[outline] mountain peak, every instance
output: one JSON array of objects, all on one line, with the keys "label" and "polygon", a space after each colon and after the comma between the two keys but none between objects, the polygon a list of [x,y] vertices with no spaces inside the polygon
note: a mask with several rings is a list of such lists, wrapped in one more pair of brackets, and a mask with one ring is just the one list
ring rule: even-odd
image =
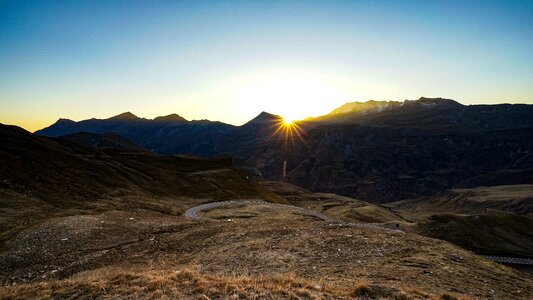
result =
[{"label": "mountain peak", "polygon": [[53,133],[54,129],[59,129],[63,130],[71,127],[75,125],[77,123],[74,121],[69,119],[63,118],[59,118],[55,123],[49,126],[39,130],[35,131],[36,134],[46,136],[57,136]]},{"label": "mountain peak", "polygon": [[273,122],[282,118],[281,116],[268,113],[268,112],[263,111],[257,116],[248,122],[247,124],[264,124]]},{"label": "mountain peak", "polygon": [[160,122],[187,122],[187,120],[177,114],[173,113],[165,116],[159,116],[154,119],[153,120],[153,121]]},{"label": "mountain peak", "polygon": [[132,113],[128,111],[112,117],[107,119],[108,120],[136,120],[141,119]]},{"label": "mountain peak", "polygon": [[60,118],[54,123],[57,124],[72,124],[76,123],[75,121],[68,119],[64,118]]},{"label": "mountain peak", "polygon": [[398,102],[390,101],[382,101],[370,100],[366,102],[360,102],[356,101],[347,103],[333,110],[329,115],[335,115],[351,113],[361,113],[380,112],[391,107],[399,104]]},{"label": "mountain peak", "polygon": [[436,98],[434,98],[422,97],[415,101],[426,105],[444,105],[457,106],[461,106],[463,105],[456,101],[451,99],[441,98],[440,97]]},{"label": "mountain peak", "polygon": [[458,107],[463,105],[454,100],[442,98],[434,98],[422,97],[417,100],[406,100],[402,102],[398,101],[383,101],[371,100],[364,102],[360,102],[356,101],[347,103],[333,110],[329,115],[334,115],[351,114],[356,113],[362,115],[372,113],[376,113],[401,107],[405,105],[411,107],[415,106],[428,107],[434,106],[443,107]]}]

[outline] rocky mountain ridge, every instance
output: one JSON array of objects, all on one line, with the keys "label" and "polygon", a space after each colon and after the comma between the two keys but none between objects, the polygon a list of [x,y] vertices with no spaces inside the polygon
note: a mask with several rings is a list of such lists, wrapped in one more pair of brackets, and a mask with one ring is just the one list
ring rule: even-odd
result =
[{"label": "rocky mountain ridge", "polygon": [[[489,174],[518,173],[530,173],[533,168],[533,105],[517,104],[483,105],[463,105],[453,100],[438,98],[421,98],[402,102],[384,101],[355,102],[344,105],[325,116],[297,122],[290,132],[283,128],[280,116],[263,112],[246,124],[239,126],[209,121],[184,121],[176,117],[162,118],[158,121],[136,118],[126,115],[126,120],[107,119],[102,121],[94,119],[77,122],[63,120],[35,133],[46,136],[59,136],[81,131],[119,134],[150,151],[165,154],[190,154],[200,156],[230,155],[246,164],[255,166],[265,178],[276,180],[283,179],[314,191],[333,192],[373,202],[386,202],[428,195],[448,189],[467,181],[476,186],[502,181]],[[285,160],[287,164],[286,178],[282,178],[282,170]],[[504,184],[515,184],[511,178]],[[520,179],[520,184],[532,183]]]}]

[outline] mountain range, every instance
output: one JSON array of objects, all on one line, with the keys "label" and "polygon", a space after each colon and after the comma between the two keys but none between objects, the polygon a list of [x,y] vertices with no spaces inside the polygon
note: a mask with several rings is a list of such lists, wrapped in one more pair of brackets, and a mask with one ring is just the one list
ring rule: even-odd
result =
[{"label": "mountain range", "polygon": [[[533,279],[531,274],[533,225],[530,106],[514,105],[484,106],[463,106],[448,99],[421,99],[416,101],[351,103],[331,114],[280,127],[280,117],[264,112],[241,127],[207,121],[187,121],[176,115],[147,120],[127,113],[108,119],[77,122],[62,120],[58,138],[34,135],[18,127],[0,124],[0,299],[48,298],[103,297],[160,298],[162,294],[177,299],[254,297],[287,298],[286,286],[297,288],[299,298],[334,299],[461,299],[465,297],[531,299]],[[165,136],[149,133],[166,133],[180,143],[166,146],[185,149],[170,155],[160,155],[147,143],[166,145]],[[194,134],[218,126],[224,133],[205,141]],[[493,262],[480,254],[513,260],[513,268]],[[184,155],[200,149],[210,151],[211,159]],[[364,202],[361,198],[382,202],[405,199],[385,204]],[[287,165],[287,178],[280,178],[283,164]],[[337,195],[332,190],[361,199]],[[310,186],[309,190],[290,182]],[[251,274],[239,278],[233,274]],[[145,133],[146,142],[138,138]]]},{"label": "mountain range", "polygon": [[[255,173],[268,179],[289,181],[312,191],[332,192],[376,203],[381,203],[436,194],[457,186],[473,186],[533,183],[533,105],[519,104],[477,105],[464,105],[449,99],[423,97],[417,100],[352,102],[337,108],[327,115],[296,122],[291,131],[279,130],[281,117],[264,112],[244,125],[238,126],[206,120],[188,121],[176,114],[150,119],[140,118],[129,112],[107,119],[92,119],[76,122],[62,118],[51,126],[37,131],[37,135],[52,137],[84,133],[120,135],[147,150],[161,154],[185,154],[206,157],[230,155],[238,162],[255,167]],[[285,179],[282,171],[285,160],[287,166]],[[527,176],[509,176],[518,172]]]}]

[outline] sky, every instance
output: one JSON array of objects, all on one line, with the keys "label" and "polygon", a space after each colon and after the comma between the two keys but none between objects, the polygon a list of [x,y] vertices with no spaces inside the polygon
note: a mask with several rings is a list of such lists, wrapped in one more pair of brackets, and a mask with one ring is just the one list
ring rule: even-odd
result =
[{"label": "sky", "polygon": [[533,1],[202,1],[20,1],[0,0],[0,122],[17,125],[31,131],[46,127],[61,117],[75,120],[109,117],[127,111],[148,118],[176,113],[188,119],[210,119],[240,126],[264,110],[293,120],[325,114],[344,103],[353,101],[418,99],[422,96],[452,98],[464,104],[533,103]]}]

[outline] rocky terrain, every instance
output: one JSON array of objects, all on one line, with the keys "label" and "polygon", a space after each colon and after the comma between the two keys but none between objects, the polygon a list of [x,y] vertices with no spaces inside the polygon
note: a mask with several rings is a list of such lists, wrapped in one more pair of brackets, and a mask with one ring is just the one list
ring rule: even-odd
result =
[{"label": "rocky terrain", "polygon": [[[142,209],[124,209],[52,218],[21,232],[6,243],[1,254],[2,266],[0,276],[4,285],[0,290],[0,298],[49,297],[59,298],[72,297],[159,297],[200,299],[205,298],[257,298],[271,299],[284,298],[307,299],[318,298],[373,299],[377,298],[394,299],[508,298],[527,299],[532,296],[533,276],[487,260],[443,241],[423,237],[413,233],[399,234],[371,228],[337,227],[311,217],[273,208],[239,206],[224,209],[223,213],[229,220],[200,222],[189,220],[182,216]],[[221,216],[216,210],[208,212],[208,216]]]}]

